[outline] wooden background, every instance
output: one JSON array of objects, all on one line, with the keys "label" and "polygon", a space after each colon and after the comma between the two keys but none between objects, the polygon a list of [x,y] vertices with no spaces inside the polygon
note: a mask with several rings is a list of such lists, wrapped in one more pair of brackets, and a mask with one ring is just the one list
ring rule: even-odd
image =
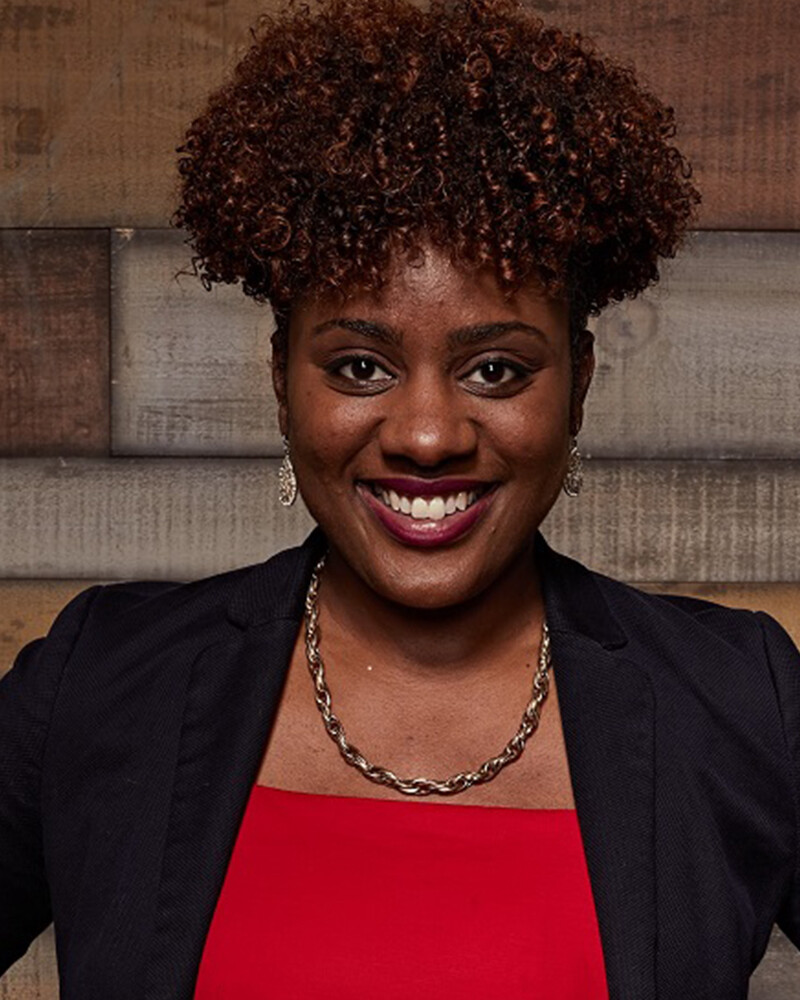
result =
[{"label": "wooden background", "polygon": [[[247,27],[271,0],[54,1],[46,5],[0,2],[0,565],[0,674],[26,640],[43,633],[66,599],[93,581],[137,577],[191,578],[260,559],[301,538],[310,524],[303,510],[276,510],[274,473],[279,447],[267,365],[271,315],[229,287],[206,294],[195,280],[178,274],[188,264],[187,250],[168,224],[175,197],[174,148],[206,92],[219,83],[247,41]],[[793,0],[543,0],[538,6],[545,18],[594,36],[603,50],[640,65],[640,76],[679,110],[682,145],[692,160],[704,199],[699,230],[685,254],[667,267],[659,289],[598,320],[599,365],[581,445],[590,458],[583,496],[560,501],[545,527],[551,542],[598,569],[640,584],[772,612],[800,641],[800,164],[800,5]],[[54,1000],[58,991],[50,932],[0,982],[0,1000]],[[750,989],[755,1000],[788,1000],[800,996],[800,956],[777,933]]]}]

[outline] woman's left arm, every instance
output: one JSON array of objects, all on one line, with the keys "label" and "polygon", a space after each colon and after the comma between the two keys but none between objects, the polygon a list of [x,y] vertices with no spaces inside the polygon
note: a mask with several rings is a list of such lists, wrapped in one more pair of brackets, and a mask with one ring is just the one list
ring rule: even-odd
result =
[{"label": "woman's left arm", "polygon": [[794,878],[782,902],[777,921],[778,925],[792,942],[800,949],[800,653],[785,630],[775,620],[765,613],[760,612],[756,614],[762,626],[766,656],[778,696],[788,755],[788,765],[792,770],[795,812],[797,823],[796,860]]}]

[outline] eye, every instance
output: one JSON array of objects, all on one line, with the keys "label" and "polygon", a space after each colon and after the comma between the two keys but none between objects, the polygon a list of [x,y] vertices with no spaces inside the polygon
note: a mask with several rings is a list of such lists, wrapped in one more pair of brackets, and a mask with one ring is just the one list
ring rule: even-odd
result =
[{"label": "eye", "polygon": [[363,356],[354,356],[339,360],[329,368],[330,372],[348,381],[363,383],[383,382],[393,376],[369,356]]},{"label": "eye", "polygon": [[490,359],[482,363],[466,375],[464,380],[477,387],[488,388],[504,385],[527,374],[528,370],[517,364],[512,363],[506,360],[496,359]]}]

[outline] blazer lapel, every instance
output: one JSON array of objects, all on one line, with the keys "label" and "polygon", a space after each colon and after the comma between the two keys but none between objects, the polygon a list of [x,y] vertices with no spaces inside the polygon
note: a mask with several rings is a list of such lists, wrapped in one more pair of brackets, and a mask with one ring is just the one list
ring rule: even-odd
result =
[{"label": "blazer lapel", "polygon": [[553,668],[557,686],[570,771],[604,953],[610,1000],[649,1000],[656,997],[656,893],[654,846],[654,697],[648,674],[619,651],[628,641],[606,602],[593,575],[581,565],[552,552],[540,538],[536,558],[541,569],[551,641]]},{"label": "blazer lapel", "polygon": [[251,788],[254,784],[302,618],[306,585],[323,540],[315,531],[301,548],[288,551],[251,571],[227,609],[232,629],[230,637],[204,650],[193,665],[186,700],[153,932],[147,966],[145,1000],[192,1000],[204,944]]}]

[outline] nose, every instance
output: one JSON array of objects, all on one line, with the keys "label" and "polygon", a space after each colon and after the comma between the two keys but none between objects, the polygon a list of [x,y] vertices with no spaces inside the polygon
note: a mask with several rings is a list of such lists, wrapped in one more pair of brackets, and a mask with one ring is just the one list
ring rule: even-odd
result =
[{"label": "nose", "polygon": [[380,446],[385,457],[404,461],[420,468],[433,468],[473,455],[478,446],[478,430],[476,421],[471,415],[465,393],[443,374],[416,376],[392,391],[379,433]]}]

